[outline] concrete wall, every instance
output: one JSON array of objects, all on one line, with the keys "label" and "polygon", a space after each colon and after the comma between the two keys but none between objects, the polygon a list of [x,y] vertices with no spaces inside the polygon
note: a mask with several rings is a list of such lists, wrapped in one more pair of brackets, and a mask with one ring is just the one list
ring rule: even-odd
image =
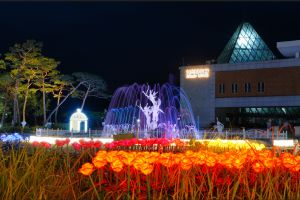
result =
[{"label": "concrete wall", "polygon": [[186,69],[189,69],[189,67],[181,68],[180,75],[181,79],[180,80],[180,84],[181,88],[185,91],[191,104],[195,116],[196,122],[199,118],[200,127],[207,127],[211,122],[215,122],[215,95],[214,91],[215,83],[215,73],[213,69],[210,65],[205,65],[200,68],[210,68],[210,74],[208,78],[186,79],[185,72]]},{"label": "concrete wall", "polygon": [[295,128],[295,135],[296,137],[300,137],[300,127],[298,126],[293,127]]}]

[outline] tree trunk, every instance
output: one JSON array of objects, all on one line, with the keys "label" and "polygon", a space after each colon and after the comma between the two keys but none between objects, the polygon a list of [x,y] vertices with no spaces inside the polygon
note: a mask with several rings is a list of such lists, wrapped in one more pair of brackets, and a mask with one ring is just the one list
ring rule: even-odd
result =
[{"label": "tree trunk", "polygon": [[0,124],[1,126],[2,128],[4,123],[6,110],[7,103],[7,99],[5,99],[4,104],[3,111]]},{"label": "tree trunk", "polygon": [[27,86],[25,94],[23,107],[22,118],[22,122],[26,122],[26,108],[28,96],[29,90],[29,88],[31,84],[30,85],[30,80],[27,81]]},{"label": "tree trunk", "polygon": [[61,105],[65,102],[67,98],[75,92],[79,87],[81,85],[85,82],[83,81],[84,82],[80,82],[75,88],[74,87],[72,91],[70,91],[70,93],[60,102],[58,106],[56,106],[56,107],[49,115],[45,123],[43,124],[46,125],[46,124],[50,119],[52,116]]},{"label": "tree trunk", "polygon": [[19,82],[19,81],[17,78],[15,85],[14,101],[13,104],[13,111],[12,126],[16,126],[14,125],[19,124],[19,118],[18,114],[19,116],[18,98]]},{"label": "tree trunk", "polygon": [[90,84],[85,94],[81,107],[81,112],[83,110],[85,103],[86,100],[90,89]]},{"label": "tree trunk", "polygon": [[[62,91],[63,90],[60,90],[58,96],[57,103],[57,107],[59,105],[61,97]],[[57,119],[58,109],[56,109],[55,114],[55,123],[57,123]]]},{"label": "tree trunk", "polygon": [[46,115],[46,99],[45,88],[45,84],[44,79],[42,83],[42,88],[43,102],[43,117],[44,121],[43,119],[44,124],[46,124],[46,118],[47,120]]}]

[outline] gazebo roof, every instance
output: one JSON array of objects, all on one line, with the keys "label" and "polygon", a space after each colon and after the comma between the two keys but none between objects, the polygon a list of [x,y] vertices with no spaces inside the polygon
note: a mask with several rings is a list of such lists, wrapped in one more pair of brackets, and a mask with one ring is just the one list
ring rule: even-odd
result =
[{"label": "gazebo roof", "polygon": [[82,114],[81,109],[77,109],[75,113],[72,114],[70,119],[71,121],[74,120],[79,120],[84,121],[88,120],[87,116],[83,113]]}]

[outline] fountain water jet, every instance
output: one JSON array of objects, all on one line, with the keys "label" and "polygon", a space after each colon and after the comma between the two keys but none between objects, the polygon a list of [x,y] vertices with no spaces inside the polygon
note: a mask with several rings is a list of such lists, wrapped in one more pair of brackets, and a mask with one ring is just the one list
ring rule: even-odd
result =
[{"label": "fountain water jet", "polygon": [[139,130],[139,137],[156,137],[177,138],[200,137],[196,127],[195,119],[188,99],[183,90],[168,83],[162,85],[156,84],[151,88],[148,84],[140,85],[136,83],[129,86],[124,86],[117,89],[112,98],[104,123],[104,134],[114,134],[131,132],[135,133]]}]

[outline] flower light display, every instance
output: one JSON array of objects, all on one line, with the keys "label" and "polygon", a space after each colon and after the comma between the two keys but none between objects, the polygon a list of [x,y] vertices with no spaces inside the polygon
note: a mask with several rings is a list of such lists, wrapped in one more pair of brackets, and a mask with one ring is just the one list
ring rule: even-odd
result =
[{"label": "flower light display", "polygon": [[[224,191],[225,193],[234,189],[234,185],[239,184],[239,188],[235,188],[239,193],[240,197],[253,191],[268,190],[268,184],[274,184],[277,189],[286,187],[283,182],[277,182],[273,180],[278,179],[283,180],[291,176],[295,184],[291,186],[295,192],[300,182],[300,157],[286,152],[278,155],[275,151],[267,150],[243,149],[244,150],[229,151],[218,153],[207,150],[192,151],[188,150],[184,152],[169,152],[129,151],[117,150],[109,151],[101,150],[97,152],[91,163],[84,163],[79,171],[82,175],[87,176],[97,175],[99,173],[91,173],[96,171],[103,170],[107,173],[111,173],[118,177],[118,180],[123,183],[128,182],[128,193],[141,185],[141,177],[145,176],[147,184],[147,196],[152,195],[151,190],[155,195],[155,190],[163,190],[169,191],[177,190],[187,194],[186,198],[180,197],[176,199],[189,199],[191,187],[196,188],[206,195],[218,188],[221,192],[225,188],[232,188]],[[256,189],[257,184],[266,184],[265,188]],[[148,186],[151,179],[152,187]],[[110,184],[116,184],[112,179]],[[254,199],[255,195],[248,199]]]},{"label": "flower light display", "polygon": [[5,142],[20,142],[28,139],[26,137],[24,140],[24,137],[17,133],[13,133],[15,134],[8,134],[10,135],[2,134],[0,137],[0,141]]},{"label": "flower light display", "polygon": [[[34,142],[30,145],[23,145],[29,148],[24,150],[24,154],[15,154],[12,149],[4,154],[12,151],[12,155],[20,155],[22,160],[29,151],[28,157],[21,162],[26,161],[32,156],[32,160],[37,163],[43,161],[38,168],[42,170],[46,163],[52,162],[54,167],[50,167],[49,177],[56,176],[65,177],[64,182],[60,190],[60,195],[73,190],[74,198],[83,199],[168,199],[171,195],[173,199],[201,199],[208,197],[207,199],[298,199],[300,182],[300,155],[280,151],[276,148],[269,150],[263,144],[247,141],[234,141],[215,140],[197,141],[193,140],[187,141],[175,139],[133,139],[113,142],[104,144],[100,141],[88,140],[80,140],[73,142],[67,139],[57,139],[54,144],[41,141]],[[7,167],[3,160],[5,170],[13,169],[17,170],[26,168],[20,167]],[[56,178],[54,178],[51,186],[58,188]],[[68,190],[65,186],[71,182],[73,187]],[[27,173],[33,171],[30,167]],[[42,180],[48,175],[44,174]],[[23,167],[34,165],[27,164]]]},{"label": "flower light display", "polygon": [[[205,150],[196,152],[191,151],[187,151],[183,153],[169,153],[147,152],[106,151],[100,150],[93,159],[93,164],[95,168],[101,168],[109,164],[114,172],[120,172],[124,166],[133,166],[135,169],[140,171],[144,174],[149,174],[153,169],[153,165],[163,166],[169,168],[176,166],[184,170],[189,170],[193,167],[199,167],[204,166],[212,168],[216,166],[219,168],[240,170],[244,168],[250,168],[255,172],[260,172],[264,170],[271,170],[277,167],[283,167],[293,172],[298,172],[300,169],[300,156],[294,156],[288,153],[285,153],[278,157],[270,150],[259,151],[245,150],[238,152],[225,152],[221,154]],[[85,163],[82,167],[85,168]]]}]

